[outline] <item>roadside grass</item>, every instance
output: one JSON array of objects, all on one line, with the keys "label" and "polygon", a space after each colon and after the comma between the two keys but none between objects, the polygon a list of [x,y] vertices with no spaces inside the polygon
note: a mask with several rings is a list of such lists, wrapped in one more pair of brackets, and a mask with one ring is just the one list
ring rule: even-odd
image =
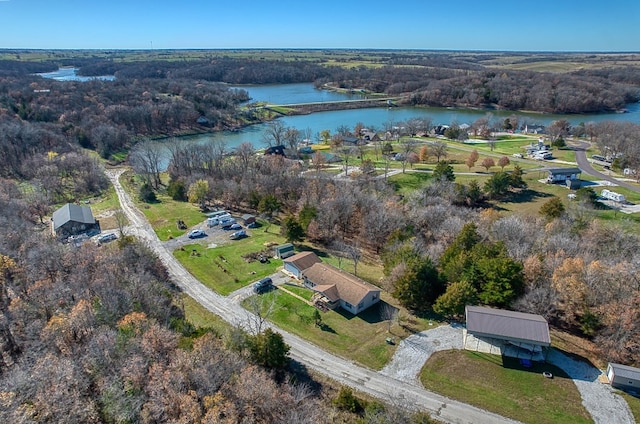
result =
[{"label": "roadside grass", "polygon": [[188,295],[183,293],[173,301],[175,305],[183,310],[186,321],[193,325],[196,329],[211,328],[219,334],[223,334],[228,331],[231,325],[215,314],[208,310]]},{"label": "roadside grass", "polygon": [[312,290],[305,287],[302,287],[294,285],[286,284],[284,288],[301,297],[308,301],[310,301],[314,293]]},{"label": "roadside grass", "polygon": [[[150,223],[161,241],[165,241],[179,236],[189,231],[189,228],[206,220],[206,215],[200,211],[198,207],[190,203],[172,200],[169,196],[157,192],[158,203],[145,203],[137,201],[138,206]],[[184,221],[187,226],[187,230],[179,230],[176,224],[178,220]]]},{"label": "roadside grass", "polygon": [[267,250],[266,243],[273,243],[280,244],[284,242],[284,238],[279,235],[279,231],[272,225],[269,234],[260,229],[248,232],[249,237],[220,246],[209,248],[200,244],[190,244],[176,250],[172,253],[190,273],[208,287],[220,294],[227,295],[236,290],[245,286],[249,283],[260,279],[276,272],[277,268],[283,265],[281,260],[271,258],[269,263],[261,263],[256,260],[249,262],[242,257],[250,253],[255,253]]},{"label": "roadside grass", "polygon": [[[524,368],[514,359],[468,351],[449,350],[433,353],[421,371],[420,379],[425,388],[452,398],[525,423],[534,424],[552,423],[560,424],[591,423],[590,416],[581,403],[581,397],[573,381],[559,368],[546,364],[534,364],[532,368]],[[544,370],[553,373],[552,380],[541,375]]]},{"label": "roadside grass", "polygon": [[640,397],[634,396],[624,392],[618,391],[616,392],[623,397],[629,406],[629,407],[636,422],[640,424]]},{"label": "roadside grass", "polygon": [[[344,311],[340,308],[334,311],[321,312],[322,326],[316,326],[313,316],[317,309],[290,295],[281,290],[275,290],[269,293],[257,297],[264,310],[273,302],[275,307],[268,319],[284,330],[297,335],[337,355],[351,360],[376,370],[381,369],[392,357],[398,345],[391,345],[386,343],[385,339],[392,336],[396,340],[405,338],[414,332],[421,331],[428,327],[424,319],[410,318],[403,325],[393,322],[389,331],[389,322],[381,320],[379,308],[380,304],[375,305],[356,316]],[[381,297],[382,301],[391,303],[393,299],[384,292]],[[247,307],[256,301],[256,297],[244,300],[243,305]],[[400,312],[404,317],[407,312]]]}]

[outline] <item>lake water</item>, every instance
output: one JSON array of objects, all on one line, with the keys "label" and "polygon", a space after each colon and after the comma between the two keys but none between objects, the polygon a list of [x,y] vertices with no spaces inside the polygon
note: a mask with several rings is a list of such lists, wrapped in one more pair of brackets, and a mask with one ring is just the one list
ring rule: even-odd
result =
[{"label": "lake water", "polygon": [[46,78],[54,79],[58,81],[88,81],[96,79],[103,80],[115,80],[115,76],[111,75],[103,76],[94,76],[90,77],[80,76],[76,74],[78,68],[68,68],[60,68],[56,71],[45,73],[38,73],[39,76]]},{"label": "lake water", "polygon": [[[397,123],[414,118],[429,117],[433,124],[450,124],[455,121],[459,124],[470,124],[487,114],[486,110],[422,107],[395,107],[391,108],[359,109],[321,112],[305,115],[290,116],[278,118],[288,127],[294,127],[300,130],[310,129],[313,141],[317,141],[317,134],[321,131],[327,129],[333,133],[339,127],[343,125],[353,129],[359,121],[371,129],[382,130],[386,123]],[[274,104],[287,104],[337,101],[363,98],[361,94],[340,93],[315,89],[312,83],[264,85],[253,85],[233,86],[248,91],[252,102],[262,101]],[[615,113],[568,115],[535,114],[529,113],[515,113],[520,118],[521,122],[527,122],[530,128],[536,125],[547,125],[556,119],[567,119],[573,126],[583,122],[599,122],[607,120],[626,121],[640,124],[640,102],[626,106],[627,113]],[[266,147],[262,139],[268,124],[256,124],[235,132],[223,132],[184,137],[185,141],[203,143],[213,139],[219,139],[225,142],[229,150],[244,142],[249,142],[257,148]],[[75,68],[61,68],[57,71],[37,75],[62,81],[86,81],[94,78],[108,80],[114,80],[115,76],[86,77],[78,76]],[[503,119],[515,114],[509,111],[491,111],[495,119]]]},{"label": "lake water", "polygon": [[[301,131],[310,128],[314,142],[320,131],[327,129],[333,132],[342,125],[352,128],[359,122],[368,127],[381,131],[388,122],[397,123],[420,117],[429,117],[433,124],[449,124],[455,121],[460,124],[470,124],[487,114],[486,110],[422,107],[395,107],[389,108],[359,109],[321,112],[305,115],[288,116],[279,118],[286,127],[294,127]],[[340,100],[360,97],[314,89],[313,84],[286,84],[288,85],[242,86],[236,87],[247,90],[253,101],[264,101],[276,104],[284,104]],[[554,120],[567,119],[573,126],[583,122],[599,122],[607,120],[617,120],[628,121],[640,124],[640,102],[627,106],[628,113],[583,114],[577,115],[560,115],[525,113],[515,113],[522,121],[528,122],[530,128],[536,125],[547,125]],[[230,150],[243,142],[249,142],[257,148],[266,147],[262,139],[268,124],[256,124],[236,132],[225,132],[188,137],[184,139],[195,142],[205,142],[212,139],[223,139]],[[490,111],[495,119],[505,118],[515,114],[512,111]]]}]

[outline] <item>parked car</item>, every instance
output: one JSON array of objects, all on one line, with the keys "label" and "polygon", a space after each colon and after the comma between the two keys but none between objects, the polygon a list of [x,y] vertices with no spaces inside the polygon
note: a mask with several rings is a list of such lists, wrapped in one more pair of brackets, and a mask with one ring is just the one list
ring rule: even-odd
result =
[{"label": "parked car", "polygon": [[242,228],[241,224],[235,223],[228,227],[228,229],[233,230],[241,230]]},{"label": "parked car", "polygon": [[235,232],[230,235],[230,238],[234,240],[246,237],[246,232],[245,230],[241,230]]},{"label": "parked car", "polygon": [[202,230],[198,229],[193,229],[195,230],[191,230],[188,234],[188,237],[191,239],[202,237],[203,237],[207,234]]},{"label": "parked car", "polygon": [[254,284],[253,288],[255,293],[261,294],[270,291],[273,287],[273,282],[271,278],[267,277],[260,280]]},{"label": "parked car", "polygon": [[512,156],[516,158],[523,158],[523,154],[519,153],[514,153]]},{"label": "parked car", "polygon": [[100,244],[106,243],[117,239],[117,235],[114,233],[108,233],[102,235],[97,238],[97,242]]}]

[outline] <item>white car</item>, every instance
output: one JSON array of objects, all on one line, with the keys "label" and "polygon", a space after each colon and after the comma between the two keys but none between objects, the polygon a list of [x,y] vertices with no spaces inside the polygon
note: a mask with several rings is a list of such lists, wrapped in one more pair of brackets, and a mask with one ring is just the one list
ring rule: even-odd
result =
[{"label": "white car", "polygon": [[203,237],[207,234],[202,230],[198,229],[193,229],[195,230],[191,230],[188,234],[188,237],[191,239],[202,237]]}]

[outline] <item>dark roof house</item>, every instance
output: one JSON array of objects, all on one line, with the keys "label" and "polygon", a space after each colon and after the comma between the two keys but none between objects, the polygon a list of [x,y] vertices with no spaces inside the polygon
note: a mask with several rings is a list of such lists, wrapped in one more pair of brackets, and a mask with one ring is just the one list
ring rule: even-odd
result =
[{"label": "dark roof house", "polygon": [[99,222],[95,220],[90,208],[86,206],[81,206],[68,203],[54,212],[52,216],[52,231],[53,235],[63,238],[84,233],[89,233],[95,231],[99,232]]},{"label": "dark roof house", "polygon": [[275,247],[274,248],[274,256],[279,259],[283,259],[294,255],[295,253],[293,244],[289,243],[284,243],[286,244],[279,245]]},{"label": "dark roof house", "polygon": [[512,311],[476,306],[466,306],[466,329],[464,333],[464,343],[465,349],[538,360],[543,360],[543,348],[549,347],[551,343],[548,324],[543,316]]},{"label": "dark roof house", "polygon": [[266,149],[264,153],[266,155],[273,155],[286,156],[285,151],[286,149],[284,145],[280,145],[276,146],[271,146]]}]

